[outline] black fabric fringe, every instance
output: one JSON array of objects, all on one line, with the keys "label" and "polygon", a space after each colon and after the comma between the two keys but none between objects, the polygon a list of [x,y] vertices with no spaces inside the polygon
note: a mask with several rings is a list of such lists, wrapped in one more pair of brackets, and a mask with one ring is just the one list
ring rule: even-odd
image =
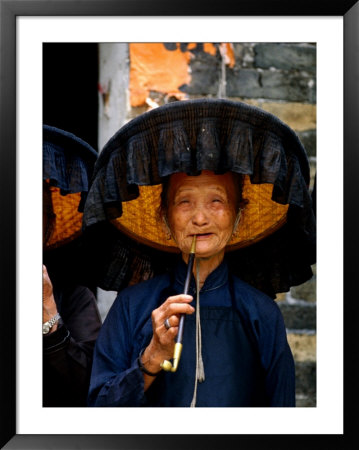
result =
[{"label": "black fabric fringe", "polygon": [[82,193],[82,198],[79,207],[79,211],[83,211],[86,196],[89,189],[94,166],[98,156],[97,152],[87,143],[73,134],[57,128],[44,125],[43,128],[43,180],[50,180],[50,185],[60,188],[60,193],[63,195],[80,192]]}]

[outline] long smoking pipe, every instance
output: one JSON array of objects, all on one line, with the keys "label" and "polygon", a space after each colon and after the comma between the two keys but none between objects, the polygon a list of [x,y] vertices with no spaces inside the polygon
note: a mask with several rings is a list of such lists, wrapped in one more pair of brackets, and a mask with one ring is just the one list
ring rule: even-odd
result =
[{"label": "long smoking pipe", "polygon": [[[159,365],[166,371],[176,372],[178,366],[182,350],[182,343],[184,324],[185,314],[181,314],[179,321],[179,327],[174,349],[173,360],[173,365],[169,360],[165,360]],[[187,295],[188,293],[195,256],[196,244],[196,235],[194,235],[192,242],[188,260],[187,271],[184,288],[184,294]]]}]

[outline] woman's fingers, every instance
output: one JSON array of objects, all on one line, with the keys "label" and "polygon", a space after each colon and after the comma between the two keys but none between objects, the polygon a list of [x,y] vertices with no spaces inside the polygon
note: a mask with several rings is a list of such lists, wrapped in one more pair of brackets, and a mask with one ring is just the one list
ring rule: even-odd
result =
[{"label": "woman's fingers", "polygon": [[[160,343],[165,346],[173,344],[173,341],[178,332],[179,317],[183,314],[192,314],[195,310],[189,303],[194,299],[190,296],[181,294],[181,295],[169,297],[161,306],[152,312],[152,323],[154,335],[155,335]],[[165,323],[166,319],[170,322],[166,327]]]},{"label": "woman's fingers", "polygon": [[[189,304],[193,299],[193,297],[187,295],[182,294],[170,297],[158,308],[152,312],[152,317],[153,327],[156,332],[161,333],[168,331],[172,328],[176,328],[178,325],[180,315],[185,314],[192,314],[195,309]],[[166,319],[169,320],[170,327],[166,327],[165,324]]]},{"label": "woman's fingers", "polygon": [[172,327],[176,327],[179,325],[180,317],[181,316],[176,315],[172,315],[165,319],[163,326],[167,329],[167,330]]},{"label": "woman's fingers", "polygon": [[[196,310],[189,304],[193,299],[193,297],[188,295],[181,294],[179,295],[169,297],[160,307],[152,311],[152,316],[153,338],[151,342],[151,352],[153,353],[152,357],[161,359],[161,360],[170,358],[173,352],[174,340],[178,332],[178,327],[180,316],[183,314],[191,314]],[[169,322],[169,327],[165,325],[166,318]]]},{"label": "woman's fingers", "polygon": [[159,318],[163,317],[163,321],[164,320],[172,315],[187,314],[191,314],[194,312],[194,308],[188,303],[192,302],[193,298],[192,296],[183,294],[179,294],[181,295],[172,296],[167,299],[158,309],[159,314]]},{"label": "woman's fingers", "polygon": [[193,299],[194,298],[190,295],[181,294],[177,295],[168,297],[166,301],[162,304],[160,308],[173,303],[190,303]]},{"label": "woman's fingers", "polygon": [[[150,343],[143,354],[142,362],[150,369],[154,372],[160,369],[161,364],[164,360],[168,360],[172,358],[175,338],[178,333],[178,327],[181,314],[192,314],[195,310],[189,303],[193,300],[193,296],[181,294],[169,297],[160,307],[152,311],[151,320],[152,318],[153,335]],[[168,322],[165,326],[166,318]]]},{"label": "woman's fingers", "polygon": [[171,345],[171,349],[174,343],[174,339],[176,336],[178,332],[178,327],[170,327],[172,328],[159,330],[160,335],[159,337],[159,341],[164,345]]},{"label": "woman's fingers", "polygon": [[167,308],[162,311],[163,319],[164,320],[169,317],[173,315],[187,314],[191,314],[195,311],[194,307],[188,304],[183,304],[173,303],[169,305],[168,304]]}]

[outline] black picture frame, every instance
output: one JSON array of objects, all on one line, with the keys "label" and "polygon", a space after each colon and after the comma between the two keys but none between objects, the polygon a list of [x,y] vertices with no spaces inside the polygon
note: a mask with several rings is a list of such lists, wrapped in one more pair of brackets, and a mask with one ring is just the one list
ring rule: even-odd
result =
[{"label": "black picture frame", "polygon": [[[89,0],[85,1],[75,0],[0,0],[0,200],[0,263],[1,290],[0,311],[0,365],[1,369],[0,406],[1,410],[0,431],[0,448],[17,449],[68,449],[73,448],[96,449],[144,449],[223,448],[263,449],[300,448],[350,449],[355,436],[358,413],[358,327],[355,323],[358,311],[355,284],[359,274],[355,253],[358,248],[359,211],[356,192],[359,167],[359,153],[357,149],[359,121],[359,6],[356,0],[336,2],[304,0],[300,2],[265,0],[232,1],[208,2],[153,0]],[[16,326],[16,163],[16,16],[69,16],[281,16],[343,16],[344,22],[344,317],[345,324],[344,331],[344,435],[337,435],[155,435],[16,435]],[[331,205],[335,214],[335,205]]]}]

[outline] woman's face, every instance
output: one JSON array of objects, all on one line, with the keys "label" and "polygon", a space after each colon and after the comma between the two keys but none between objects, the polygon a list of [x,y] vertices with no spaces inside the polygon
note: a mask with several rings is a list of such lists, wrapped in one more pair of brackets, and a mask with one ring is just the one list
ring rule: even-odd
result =
[{"label": "woman's face", "polygon": [[235,208],[236,190],[232,174],[217,175],[209,171],[204,171],[198,176],[188,176],[182,173],[171,175],[168,194],[168,221],[172,236],[183,253],[189,253],[192,241],[193,235],[197,235],[196,248],[196,256],[205,258],[223,254],[225,247],[232,235],[236,214]]}]

